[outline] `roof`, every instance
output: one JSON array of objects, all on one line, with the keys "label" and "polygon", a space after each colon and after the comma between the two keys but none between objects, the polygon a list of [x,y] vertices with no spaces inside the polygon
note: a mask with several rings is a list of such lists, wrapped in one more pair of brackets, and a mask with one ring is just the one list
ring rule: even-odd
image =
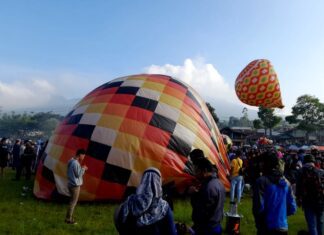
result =
[{"label": "roof", "polygon": [[254,132],[252,128],[248,127],[226,127],[222,129],[221,128],[221,133],[228,131],[230,131],[236,133],[250,134]]},{"label": "roof", "polygon": [[316,148],[317,150],[322,152],[323,151],[324,153],[324,146],[316,146]]}]

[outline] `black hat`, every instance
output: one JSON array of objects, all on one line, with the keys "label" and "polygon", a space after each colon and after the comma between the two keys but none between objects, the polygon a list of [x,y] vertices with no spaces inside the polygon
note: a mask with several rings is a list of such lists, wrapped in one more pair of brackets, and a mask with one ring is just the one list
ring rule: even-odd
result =
[{"label": "black hat", "polygon": [[189,155],[192,162],[195,163],[201,159],[201,158],[205,158],[203,151],[200,149],[195,149],[191,151]]},{"label": "black hat", "polygon": [[309,163],[315,163],[315,157],[312,155],[308,154],[304,156],[303,164],[304,162],[304,164]]},{"label": "black hat", "polygon": [[210,161],[206,158],[201,158],[197,160],[196,164],[196,168],[200,170],[209,172],[213,172],[214,169],[213,166]]}]

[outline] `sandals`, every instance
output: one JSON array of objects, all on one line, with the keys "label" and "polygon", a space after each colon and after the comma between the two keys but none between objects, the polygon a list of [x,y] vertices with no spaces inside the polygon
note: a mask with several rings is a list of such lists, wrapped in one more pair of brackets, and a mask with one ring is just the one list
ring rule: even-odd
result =
[{"label": "sandals", "polygon": [[65,223],[70,224],[76,225],[78,223],[74,220],[65,219]]}]

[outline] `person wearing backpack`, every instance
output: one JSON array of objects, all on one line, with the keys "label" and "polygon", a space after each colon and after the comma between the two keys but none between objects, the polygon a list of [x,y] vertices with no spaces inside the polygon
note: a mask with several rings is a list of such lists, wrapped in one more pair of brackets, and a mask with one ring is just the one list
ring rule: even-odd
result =
[{"label": "person wearing backpack", "polygon": [[324,170],[315,167],[315,157],[311,155],[305,155],[302,169],[300,170],[296,186],[296,194],[298,205],[302,206],[310,235],[324,235],[323,223],[324,225]]},{"label": "person wearing backpack", "polygon": [[231,180],[230,199],[230,203],[233,204],[235,203],[235,196],[236,194],[237,203],[240,203],[242,192],[242,187],[243,175],[242,177],[243,171],[242,173],[243,166],[243,162],[241,158],[242,152],[239,150],[237,150],[234,158],[231,162],[230,180]]},{"label": "person wearing backpack", "polygon": [[288,181],[283,175],[283,171],[276,153],[269,151],[262,153],[262,156],[264,165],[263,168],[263,175],[258,178],[253,189],[253,204],[252,208],[258,235],[288,235],[288,222],[287,217],[296,213],[297,207],[290,183]]}]

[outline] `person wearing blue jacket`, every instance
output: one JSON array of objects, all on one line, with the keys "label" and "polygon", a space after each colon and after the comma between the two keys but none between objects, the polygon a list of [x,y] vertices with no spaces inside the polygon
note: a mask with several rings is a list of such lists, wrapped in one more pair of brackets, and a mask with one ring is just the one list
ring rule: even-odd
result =
[{"label": "person wearing blue jacket", "polygon": [[274,152],[265,152],[263,157],[264,161],[264,175],[258,178],[255,185],[253,193],[253,213],[255,220],[258,235],[267,235],[288,234],[288,226],[287,217],[295,213],[296,213],[297,207],[290,183],[283,177],[283,173],[279,166],[280,166],[279,160]]}]

